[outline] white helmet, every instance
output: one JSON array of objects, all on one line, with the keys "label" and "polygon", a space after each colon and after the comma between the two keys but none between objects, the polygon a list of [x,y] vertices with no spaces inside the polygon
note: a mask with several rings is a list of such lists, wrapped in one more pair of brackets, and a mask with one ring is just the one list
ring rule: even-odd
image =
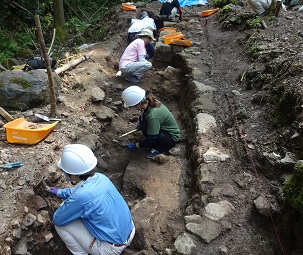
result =
[{"label": "white helmet", "polygon": [[65,146],[62,152],[61,158],[57,164],[59,168],[63,169],[62,170],[68,174],[77,175],[81,175],[86,173],[90,171],[95,167],[97,163],[97,159],[90,148],[84,145],[80,144],[70,144]]},{"label": "white helmet", "polygon": [[145,97],[145,90],[144,90],[138,86],[130,86],[124,90],[122,94],[122,98],[124,102],[124,106],[127,107],[133,106],[141,102]]}]

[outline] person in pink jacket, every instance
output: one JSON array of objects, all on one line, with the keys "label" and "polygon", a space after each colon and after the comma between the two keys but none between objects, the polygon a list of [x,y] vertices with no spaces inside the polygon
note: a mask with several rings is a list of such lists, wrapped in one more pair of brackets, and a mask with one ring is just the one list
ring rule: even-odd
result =
[{"label": "person in pink jacket", "polygon": [[146,60],[146,46],[151,40],[155,40],[153,33],[150,29],[146,28],[141,31],[138,35],[139,38],[130,43],[125,50],[119,62],[119,70],[125,75],[125,79],[134,85],[138,85],[139,81],[146,72],[152,68],[152,64]]}]

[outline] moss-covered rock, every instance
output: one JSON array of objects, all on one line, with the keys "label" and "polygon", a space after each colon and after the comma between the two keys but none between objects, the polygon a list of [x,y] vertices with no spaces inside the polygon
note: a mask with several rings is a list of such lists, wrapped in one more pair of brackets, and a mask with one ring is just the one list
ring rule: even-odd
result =
[{"label": "moss-covered rock", "polygon": [[286,181],[283,187],[284,195],[288,204],[303,215],[303,160],[299,160],[296,164],[294,168],[294,172],[292,176]]},{"label": "moss-covered rock", "polygon": [[31,83],[26,80],[27,79],[17,77],[13,77],[8,80],[12,83],[13,83],[17,84],[26,89],[26,88],[30,88],[32,87]]},{"label": "moss-covered rock", "polygon": [[[27,72],[19,70],[15,70],[0,72],[0,98],[1,106],[6,108],[20,110],[27,110],[49,102],[50,98],[50,94],[49,81],[48,76],[45,69],[38,69]],[[54,71],[53,75],[54,81],[54,85],[55,93],[58,95],[60,88],[60,78]]]}]

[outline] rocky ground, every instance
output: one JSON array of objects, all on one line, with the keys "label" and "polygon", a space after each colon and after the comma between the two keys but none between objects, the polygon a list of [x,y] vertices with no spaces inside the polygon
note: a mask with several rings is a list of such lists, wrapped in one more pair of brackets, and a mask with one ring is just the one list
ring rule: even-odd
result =
[{"label": "rocky ground", "polygon": [[[86,51],[92,53],[91,57],[76,67],[61,74],[62,87],[56,106],[58,115],[62,120],[48,137],[36,145],[25,145],[9,144],[2,128],[0,160],[4,163],[23,160],[24,166],[1,172],[0,245],[0,254],[70,254],[57,236],[51,222],[52,213],[59,206],[60,201],[47,193],[44,185],[63,187],[68,185],[56,165],[63,147],[70,143],[83,143],[93,149],[98,158],[98,170],[110,177],[126,199],[131,209],[137,231],[133,244],[123,254],[302,254],[302,245],[298,241],[302,235],[299,231],[294,231],[298,216],[285,205],[281,188],[284,180],[292,171],[293,165],[301,156],[300,113],[295,106],[300,104],[300,89],[294,90],[301,85],[302,32],[299,26],[303,14],[295,11],[281,12],[277,18],[265,20],[267,27],[250,29],[243,25],[235,26],[237,18],[244,14],[252,14],[247,5],[225,16],[222,10],[206,18],[201,17],[201,11],[210,7],[204,6],[185,7],[183,22],[165,25],[176,26],[193,44],[190,48],[164,46],[159,38],[156,44],[156,56],[152,61],[154,68],[146,74],[140,85],[146,90],[150,90],[173,112],[182,130],[182,142],[168,154],[153,161],[145,158],[146,151],[128,152],[125,146],[128,142],[140,139],[142,134],[136,133],[119,140],[120,135],[136,127],[138,113],[122,108],[121,93],[130,84],[121,77],[115,77],[118,60],[126,46],[127,18],[134,17],[143,9],[157,15],[161,5],[159,1],[137,6],[137,12],[127,12],[118,8],[104,22],[113,28],[106,39]],[[27,120],[41,123],[40,119],[33,117],[34,112],[49,115],[51,105],[42,105],[25,112],[9,111],[15,117],[24,116]],[[290,87],[294,98],[278,108],[277,97],[283,99],[284,94],[274,85],[284,83]],[[273,115],[277,109],[283,110],[292,105],[291,111],[287,112],[283,125],[273,121],[286,115]]]}]

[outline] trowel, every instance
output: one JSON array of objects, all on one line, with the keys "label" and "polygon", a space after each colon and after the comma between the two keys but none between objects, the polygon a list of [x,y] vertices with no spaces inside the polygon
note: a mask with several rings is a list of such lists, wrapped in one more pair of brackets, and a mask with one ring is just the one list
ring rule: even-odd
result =
[{"label": "trowel", "polygon": [[46,121],[61,121],[62,119],[55,118],[51,118],[41,114],[36,113],[35,115],[34,113],[35,116],[42,119]]},{"label": "trowel", "polygon": [[117,139],[113,139],[112,141],[117,144],[123,147],[125,147],[131,142],[128,139],[124,138],[126,136],[137,131],[137,129],[133,129],[135,130],[132,130],[124,134],[120,135]]},{"label": "trowel", "polygon": [[128,135],[137,131],[139,129],[135,129],[133,130],[132,130],[126,133],[119,136],[119,138],[121,138]]}]

